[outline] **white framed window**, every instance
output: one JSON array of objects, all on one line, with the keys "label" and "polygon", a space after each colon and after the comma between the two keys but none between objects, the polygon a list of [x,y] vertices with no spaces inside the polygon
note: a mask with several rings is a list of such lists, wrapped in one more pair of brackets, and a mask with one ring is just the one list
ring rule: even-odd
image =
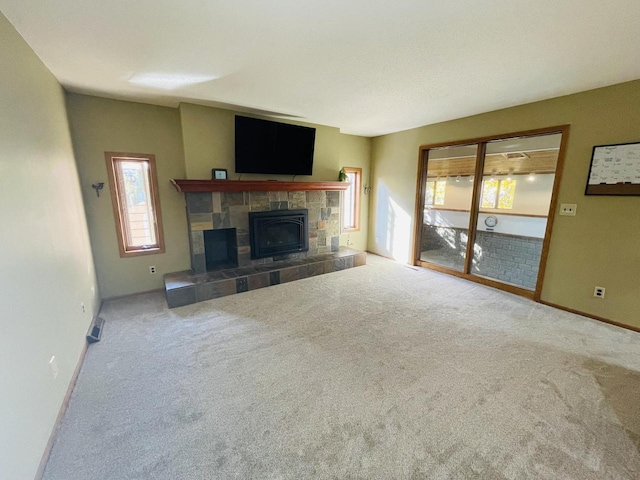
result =
[{"label": "white framed window", "polygon": [[360,231],[360,213],[362,168],[344,167],[343,169],[347,177],[347,181],[351,185],[343,192],[342,213],[342,231],[347,232]]},{"label": "white framed window", "polygon": [[119,248],[121,257],[160,253],[165,252],[159,198],[154,155],[148,155],[106,152],[105,155]]}]

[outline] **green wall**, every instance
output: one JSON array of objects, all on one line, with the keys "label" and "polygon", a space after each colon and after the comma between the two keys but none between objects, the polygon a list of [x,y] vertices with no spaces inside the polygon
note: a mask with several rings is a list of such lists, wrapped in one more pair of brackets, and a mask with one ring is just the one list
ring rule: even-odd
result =
[{"label": "green wall", "polygon": [[[0,476],[4,479],[29,479],[34,477],[86,341],[85,337],[94,314],[98,312],[99,298],[87,228],[65,108],[64,93],[60,85],[4,16],[0,14],[0,155],[0,208],[2,215],[0,234],[0,403]],[[48,367],[52,355],[57,359],[59,373],[55,380]]]},{"label": "green wall", "polygon": [[[235,173],[234,146],[234,118],[235,114],[264,118],[233,111],[184,103],[180,107],[181,123],[183,132],[186,173],[188,179],[211,179],[211,168],[226,168],[230,179],[237,180],[240,175]],[[363,185],[368,182],[369,174],[371,139],[363,137],[341,134],[337,128],[290,120],[272,119],[277,121],[316,128],[316,136],[313,172],[313,176],[296,176],[297,181],[310,181],[337,180],[339,170],[344,166],[363,168]],[[366,250],[368,215],[368,198],[362,195],[361,230],[347,235],[341,235],[341,246],[349,243],[352,247],[362,250]],[[284,180],[292,180],[290,175],[270,175],[242,174],[242,180],[256,179],[261,180],[269,179]]]},{"label": "green wall", "polygon": [[[184,142],[185,159],[187,179],[210,179],[212,167],[227,168],[230,179],[237,180],[239,175],[235,173],[234,146],[235,141],[234,130],[234,116],[237,114],[259,118],[268,118],[215,108],[183,103],[180,107],[180,111]],[[281,122],[314,127],[316,131],[313,172],[313,176],[297,176],[296,181],[337,180],[340,164],[341,134],[337,128],[283,119],[271,119]],[[272,175],[242,174],[242,180],[254,179],[259,180],[273,179],[280,180],[291,180],[292,175]]]},{"label": "green wall", "polygon": [[[189,251],[186,221],[184,195],[176,191],[170,183],[170,179],[185,177],[182,139],[179,114],[177,109],[76,94],[67,94],[67,105],[76,156],[101,293],[106,298],[163,288],[163,274],[189,268]],[[155,154],[165,243],[165,253],[124,258],[119,255],[115,223],[110,195],[105,158],[105,151],[150,154]],[[105,186],[99,198],[91,187],[93,182],[104,182]],[[156,266],[157,273],[151,276],[148,269],[152,265]]]},{"label": "green wall", "polygon": [[[541,300],[640,328],[640,251],[638,239],[640,235],[640,197],[584,196],[593,145],[640,141],[640,80],[609,87],[418,128],[374,138],[372,147],[373,195],[370,207],[369,250],[408,262],[411,244],[419,146],[560,125],[571,124],[558,203],[578,203],[576,217],[555,217]],[[596,285],[606,287],[606,299],[593,298],[593,290]]]},{"label": "green wall", "polygon": [[[342,134],[340,134],[340,168],[345,167],[349,167],[362,168],[362,189],[370,184],[371,143],[371,138]],[[359,250],[366,251],[367,247],[369,219],[369,195],[365,195],[363,190],[361,193],[360,231],[341,235],[340,242],[341,245],[348,245]]]},{"label": "green wall", "polygon": [[[168,181],[173,178],[210,179],[212,167],[227,168],[230,180],[239,178],[234,169],[234,115],[239,112],[184,103],[177,109],[68,93],[67,102],[70,122],[100,286],[103,297],[107,298],[163,288],[162,276],[166,273],[190,268],[184,194],[176,191]],[[164,254],[142,256],[122,259],[119,255],[104,155],[105,151],[155,154],[156,160],[166,249]],[[365,183],[368,176],[371,140],[367,138],[340,134],[337,128],[294,122],[290,122],[316,127],[316,141],[313,176],[298,176],[295,180],[336,180],[342,165],[362,167]],[[363,227],[360,232],[341,236],[341,243],[353,242],[355,248],[366,249],[367,208],[365,204],[363,208]],[[267,179],[290,180],[291,176],[245,175],[243,179]],[[98,181],[106,183],[101,196],[97,197],[90,184]],[[149,265],[156,265],[157,275],[149,275]]]},{"label": "green wall", "polygon": [[[566,124],[571,125],[564,171],[558,201],[564,203],[578,203],[578,215],[574,217],[556,217],[542,296],[545,301],[631,325],[640,326],[640,315],[634,297],[639,294],[635,273],[639,266],[639,254],[633,242],[640,231],[639,216],[632,214],[640,202],[639,197],[596,197],[583,195],[592,145],[639,140],[640,134],[640,80],[596,90],[414,129],[371,139],[341,134],[337,128],[316,125],[317,137],[313,176],[296,178],[300,180],[333,180],[342,166],[363,167],[363,184],[371,184],[373,190],[370,196],[363,195],[362,228],[359,232],[341,236],[341,243],[407,261],[411,247],[418,146],[423,145]],[[177,109],[70,94],[67,102],[99,281],[103,295],[108,297],[161,288],[163,273],[189,268],[188,248],[183,195],[175,191],[167,182],[172,178],[209,179],[211,167],[227,168],[230,179],[237,179],[233,158],[233,116],[238,112],[184,103]],[[118,254],[113,215],[107,189],[99,199],[89,185],[96,181],[106,181],[104,150],[156,154],[166,245],[166,254],[121,259]],[[595,285],[607,287],[607,297],[602,301],[591,296]],[[156,265],[158,272],[154,277],[148,274],[148,265]],[[272,176],[243,175],[243,179],[266,179]]]}]

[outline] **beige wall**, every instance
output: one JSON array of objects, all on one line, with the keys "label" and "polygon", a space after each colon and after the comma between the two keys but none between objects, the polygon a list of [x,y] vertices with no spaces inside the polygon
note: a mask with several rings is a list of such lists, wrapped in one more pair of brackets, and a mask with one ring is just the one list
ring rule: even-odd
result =
[{"label": "beige wall", "polygon": [[[0,164],[0,207],[2,214],[2,228],[0,232],[0,414],[0,476],[4,479],[33,479],[85,342],[85,336],[93,316],[99,309],[99,300],[90,245],[66,115],[63,90],[56,80],[5,18],[0,14]],[[48,362],[55,354],[60,372],[55,380],[50,372]],[[82,312],[81,303],[85,304],[86,312]]]},{"label": "beige wall", "polygon": [[[638,274],[640,270],[640,249],[637,244],[640,233],[640,197],[584,196],[592,147],[601,144],[640,141],[640,80],[609,87],[396,133],[373,139],[372,156],[373,195],[370,216],[369,249],[405,261],[409,260],[416,184],[418,148],[423,145],[566,124],[571,124],[564,168],[558,199],[559,203],[578,203],[577,217],[555,217],[542,296],[542,300],[640,328],[640,284]],[[595,285],[606,287],[606,299],[597,299],[592,296]]]},{"label": "beige wall", "polygon": [[[107,99],[77,94],[67,94],[68,111],[93,249],[102,296],[106,298],[163,288],[163,276],[166,273],[190,268],[184,195],[176,191],[170,183],[170,179],[185,177],[182,140],[179,113],[177,109]],[[165,243],[165,253],[120,259],[104,155],[105,151],[151,154],[155,154]],[[105,186],[99,198],[91,187],[93,182],[104,182]],[[148,269],[152,265],[156,266],[157,273],[151,276]]]}]

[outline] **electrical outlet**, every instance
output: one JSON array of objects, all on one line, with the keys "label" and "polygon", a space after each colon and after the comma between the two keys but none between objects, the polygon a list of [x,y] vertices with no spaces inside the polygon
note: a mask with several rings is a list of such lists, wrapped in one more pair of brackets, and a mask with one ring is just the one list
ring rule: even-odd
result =
[{"label": "electrical outlet", "polygon": [[152,275],[156,274],[156,267],[154,266],[149,266],[149,273]]},{"label": "electrical outlet", "polygon": [[576,216],[577,204],[561,204],[560,206],[560,210],[559,214],[563,216]]},{"label": "electrical outlet", "polygon": [[50,371],[53,377],[53,379],[56,379],[59,373],[56,357],[52,356],[49,362]]},{"label": "electrical outlet", "polygon": [[605,288],[596,286],[594,290],[594,297],[600,298],[604,298],[605,296]]},{"label": "electrical outlet", "polygon": [[86,311],[85,305],[82,301],[81,303],[81,307],[82,313],[85,313]]}]

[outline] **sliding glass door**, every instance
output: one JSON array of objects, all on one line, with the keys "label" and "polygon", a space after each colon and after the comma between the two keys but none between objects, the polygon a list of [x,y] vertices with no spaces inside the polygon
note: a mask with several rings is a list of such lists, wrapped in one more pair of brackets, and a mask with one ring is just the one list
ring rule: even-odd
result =
[{"label": "sliding glass door", "polygon": [[431,264],[449,268],[460,272],[464,271],[466,260],[474,175],[476,167],[478,144],[433,149],[426,152],[427,173],[424,182],[423,224],[420,239],[420,260]]},{"label": "sliding glass door", "polygon": [[532,291],[536,288],[554,181],[561,139],[560,134],[501,140],[487,143],[483,170],[479,211],[476,226],[476,233],[472,268],[470,273]]},{"label": "sliding glass door", "polygon": [[421,166],[417,200],[414,263],[474,280],[534,298],[540,292],[540,266],[546,252],[550,230],[550,208],[553,202],[563,134],[569,127],[559,127],[520,135],[495,137],[452,145],[440,145],[421,147]]}]

